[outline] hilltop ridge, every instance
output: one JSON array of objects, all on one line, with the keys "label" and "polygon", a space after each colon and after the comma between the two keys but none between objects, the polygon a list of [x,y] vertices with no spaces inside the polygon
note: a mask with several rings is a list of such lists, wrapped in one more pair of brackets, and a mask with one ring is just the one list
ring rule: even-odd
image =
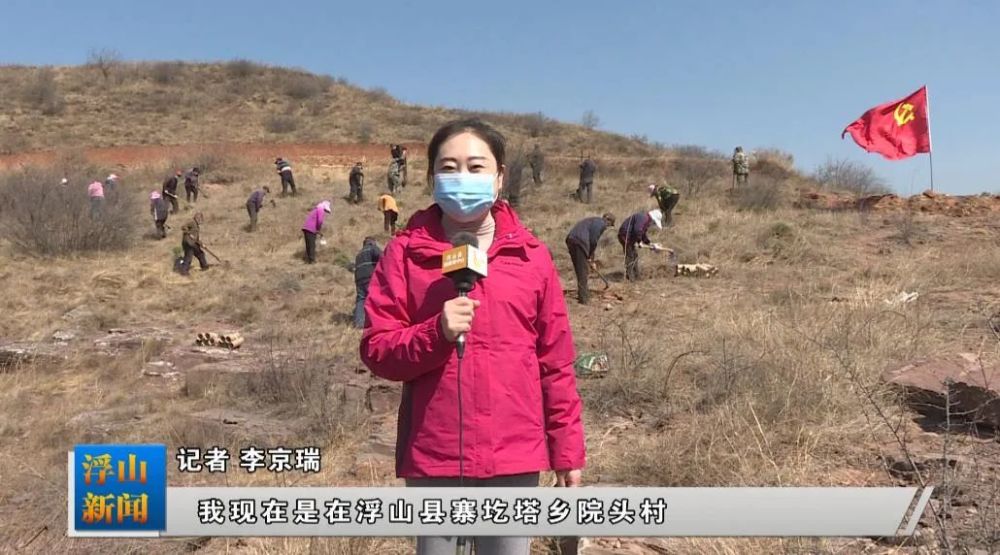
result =
[{"label": "hilltop ridge", "polygon": [[54,150],[79,146],[104,147],[131,145],[175,145],[201,143],[367,143],[423,142],[446,120],[464,116],[482,116],[498,126],[514,144],[538,141],[547,151],[579,154],[589,152],[605,155],[650,155],[663,150],[642,137],[627,137],[554,120],[541,114],[513,114],[418,106],[398,101],[382,88],[364,89],[339,78],[240,60],[216,63],[160,62],[114,62],[107,66],[94,65],[52,67],[0,66],[0,89],[10,92],[0,96],[0,154],[39,150]]}]

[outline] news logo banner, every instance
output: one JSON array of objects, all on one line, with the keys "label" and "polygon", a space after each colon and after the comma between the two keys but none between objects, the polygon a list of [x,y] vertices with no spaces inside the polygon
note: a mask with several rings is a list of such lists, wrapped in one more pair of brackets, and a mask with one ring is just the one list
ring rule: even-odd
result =
[{"label": "news logo banner", "polygon": [[76,445],[69,457],[69,479],[71,491],[68,497],[71,532],[158,532],[166,529],[167,501],[166,468],[166,446],[161,444],[143,445]]}]

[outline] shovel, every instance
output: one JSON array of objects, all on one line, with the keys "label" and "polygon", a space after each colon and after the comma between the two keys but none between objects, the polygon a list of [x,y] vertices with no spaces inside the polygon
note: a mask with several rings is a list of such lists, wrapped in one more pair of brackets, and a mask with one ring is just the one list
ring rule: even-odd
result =
[{"label": "shovel", "polygon": [[221,259],[213,252],[206,246],[202,244],[201,247],[202,249],[216,259],[223,268],[230,268],[230,263]]},{"label": "shovel", "polygon": [[597,268],[595,264],[594,266],[593,264],[592,269],[602,281],[604,284],[604,289],[606,290],[610,287],[610,283],[609,282]]}]

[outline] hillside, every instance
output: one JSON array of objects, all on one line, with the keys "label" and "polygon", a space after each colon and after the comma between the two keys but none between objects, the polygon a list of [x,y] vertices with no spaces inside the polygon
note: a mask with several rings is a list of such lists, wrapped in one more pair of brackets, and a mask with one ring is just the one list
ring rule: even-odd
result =
[{"label": "hillside", "polygon": [[[106,87],[97,68],[53,69],[64,106],[48,107],[24,94],[1,97],[3,128],[24,138],[18,149],[68,150],[48,157],[6,156],[19,162],[0,169],[0,456],[0,475],[17,474],[18,490],[0,492],[0,552],[263,553],[411,553],[409,539],[198,538],[121,541],[66,539],[66,449],[77,442],[166,442],[171,453],[180,446],[319,445],[325,451],[322,473],[292,478],[297,485],[399,485],[391,465],[400,385],[372,377],[357,357],[360,332],[349,324],[356,291],[349,266],[366,235],[388,242],[373,201],[385,181],[380,159],[369,172],[366,204],[348,204],[344,162],[356,156],[387,159],[386,142],[422,143],[454,111],[400,105],[380,94],[282,69],[212,65],[158,66],[134,63]],[[883,372],[971,352],[985,376],[1000,360],[1000,231],[990,210],[925,210],[948,200],[931,197],[910,203],[880,197],[883,209],[866,211],[852,203],[796,196],[795,189],[811,183],[778,157],[758,157],[750,187],[731,193],[728,162],[696,148],[665,151],[622,137],[549,121],[538,139],[556,156],[543,186],[535,187],[526,171],[519,216],[550,248],[561,276],[577,351],[607,353],[611,367],[604,378],[580,377],[588,455],[585,484],[680,486],[939,486],[914,538],[755,538],[629,539],[592,541],[582,553],[872,553],[995,552],[1000,549],[1000,430],[958,409],[924,415]],[[592,278],[592,304],[579,306],[564,236],[578,219],[611,211],[619,220],[652,206],[645,186],[666,174],[682,191],[673,226],[652,236],[676,252],[679,263],[710,263],[720,270],[713,278],[676,277],[667,256],[641,253],[642,282],[624,282],[622,253],[612,232],[605,233],[596,256],[608,286]],[[67,222],[88,228],[84,183],[125,166],[115,227],[101,228],[93,249],[40,254],[24,237],[73,235],[72,224],[47,228],[35,222]],[[203,197],[169,218],[167,239],[155,240],[147,212],[148,195],[169,168],[194,163],[204,167]],[[294,157],[301,194],[264,206],[258,232],[248,232],[244,201],[261,184],[278,188],[269,156],[276,151]],[[206,215],[201,238],[222,260],[185,278],[171,271],[182,227],[197,210]],[[180,474],[170,465],[171,485],[287,485],[286,477],[268,473]],[[317,265],[304,265],[301,225],[307,211],[321,199],[333,200]],[[594,205],[574,203],[576,147],[599,144]],[[431,202],[420,174],[426,163],[416,151],[412,185],[398,194],[402,222]],[[236,351],[194,345],[197,332],[239,332],[247,341]],[[293,99],[277,80],[288,75],[324,83],[321,93]],[[531,116],[490,115],[517,142],[531,137]],[[2,68],[3,90],[27,86],[38,69]],[[290,113],[302,123],[287,134],[266,131],[267,119]],[[556,539],[538,538],[534,554],[559,554]],[[363,121],[375,122],[370,138],[357,135]],[[63,168],[76,188],[57,186]],[[197,77],[202,89],[187,91],[181,84]],[[64,167],[35,165],[51,158]]]},{"label": "hillside", "polygon": [[[127,145],[173,145],[199,143],[423,143],[443,122],[472,112],[408,105],[397,101],[382,89],[366,90],[339,79],[293,70],[236,61],[225,63],[203,64],[175,62],[143,63],[115,63],[106,68],[107,78],[98,66],[40,68],[9,66],[0,69],[0,154],[30,150]],[[578,155],[590,151],[603,156],[648,155],[657,149],[640,141],[551,120],[541,115],[489,114],[488,119],[498,125],[513,143],[539,142],[547,151]]]}]

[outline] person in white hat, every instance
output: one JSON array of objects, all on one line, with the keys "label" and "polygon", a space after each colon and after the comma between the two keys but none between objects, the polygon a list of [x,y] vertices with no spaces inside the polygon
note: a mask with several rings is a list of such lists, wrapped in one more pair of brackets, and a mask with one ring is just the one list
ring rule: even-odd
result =
[{"label": "person in white hat", "polygon": [[322,230],[326,214],[331,213],[332,209],[330,201],[324,200],[316,205],[309,213],[302,227],[305,243],[305,259],[308,264],[314,264],[316,261],[316,239],[317,235],[322,236]]},{"label": "person in white hat", "polygon": [[654,226],[658,229],[663,229],[662,213],[658,208],[647,212],[636,212],[624,220],[618,231],[618,239],[623,248],[625,256],[625,276],[627,281],[639,281],[639,266],[638,247],[645,244],[655,251],[663,248],[657,243],[653,243],[648,236],[649,226]]},{"label": "person in white hat", "polygon": [[115,196],[118,183],[119,176],[111,172],[105,179],[103,185],[104,192],[106,196],[110,198]]}]

